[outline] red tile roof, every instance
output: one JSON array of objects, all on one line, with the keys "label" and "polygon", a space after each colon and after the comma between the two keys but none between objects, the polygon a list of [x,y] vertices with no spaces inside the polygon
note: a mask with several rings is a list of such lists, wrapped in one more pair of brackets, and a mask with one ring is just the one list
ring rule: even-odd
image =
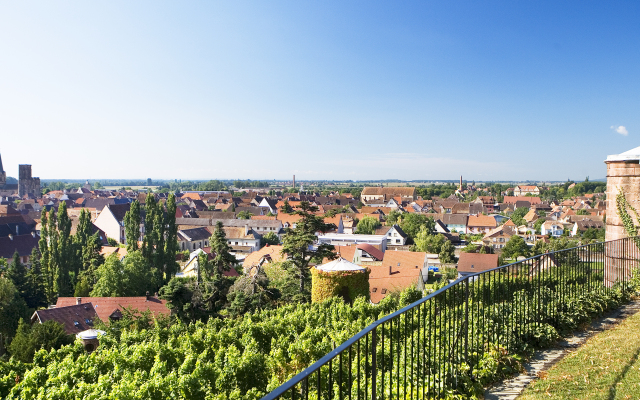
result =
[{"label": "red tile roof", "polygon": [[481,272],[498,267],[498,260],[499,256],[496,254],[491,254],[471,253],[461,252],[458,263],[458,271],[472,273]]},{"label": "red tile roof", "polygon": [[383,252],[377,248],[369,244],[365,243],[362,243],[357,245],[357,249],[360,249],[366,252],[375,258],[380,261],[382,261],[384,257],[384,252]]},{"label": "red tile roof", "polygon": [[[116,310],[121,310],[124,308],[131,308],[141,312],[149,310],[156,316],[162,315],[166,316],[170,316],[170,311],[166,306],[167,301],[153,297],[140,296],[138,297],[85,297],[81,298],[81,304],[91,303],[100,319],[104,322],[108,324],[109,318]],[[60,297],[56,304],[56,308],[69,306],[76,304],[76,297]]]},{"label": "red tile roof", "polygon": [[31,319],[32,324],[37,321],[41,323],[52,320],[62,324],[68,334],[76,334],[85,330],[92,329],[98,316],[91,302],[85,303],[78,305],[75,304],[75,297],[72,305],[64,306],[56,306],[56,308],[35,311]]}]

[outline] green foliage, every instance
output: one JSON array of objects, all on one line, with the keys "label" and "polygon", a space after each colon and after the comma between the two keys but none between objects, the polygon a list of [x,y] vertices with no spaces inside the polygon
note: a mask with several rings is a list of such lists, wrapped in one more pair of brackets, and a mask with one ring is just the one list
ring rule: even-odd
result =
[{"label": "green foliage", "polygon": [[43,349],[47,351],[54,349],[58,349],[64,345],[71,344],[74,340],[73,335],[68,335],[65,331],[64,326],[56,321],[50,320],[43,323],[37,323],[32,326],[26,323],[21,317],[16,334],[9,347],[9,351],[12,356],[21,361],[27,363],[31,362],[36,351]]},{"label": "green foliage", "polygon": [[506,244],[502,250],[502,254],[507,258],[516,258],[520,256],[524,256],[526,257],[529,255],[530,251],[528,246],[523,238],[517,235],[513,235]]},{"label": "green foliage", "polygon": [[402,216],[401,221],[399,225],[402,230],[406,233],[409,238],[414,239],[418,234],[424,226],[424,228],[428,234],[432,234],[435,230],[435,222],[432,217],[428,217],[424,214],[410,213],[404,213]]},{"label": "green foliage", "polygon": [[127,250],[129,252],[133,252],[139,250],[138,243],[140,236],[141,214],[140,205],[137,199],[131,205],[129,210],[125,215],[124,222]]},{"label": "green foliage", "polygon": [[316,232],[325,232],[330,229],[329,225],[325,223],[322,217],[314,214],[318,209],[316,206],[312,206],[307,202],[302,201],[299,210],[292,212],[301,217],[297,222],[295,229],[287,228],[285,236],[283,238],[283,248],[282,252],[288,255],[290,262],[288,264],[290,267],[289,271],[297,277],[299,281],[299,292],[303,295],[305,283],[308,279],[309,275],[309,264],[313,258],[320,261],[325,258],[332,259],[336,257],[333,251],[335,246],[324,244],[320,244],[313,248],[312,246],[316,241]]},{"label": "green foliage", "polygon": [[109,256],[104,264],[99,267],[96,272],[97,281],[91,293],[91,296],[98,297],[113,297],[142,296],[148,291],[153,291],[155,287],[154,278],[152,271],[140,251],[135,251],[126,256],[122,263],[116,254]]},{"label": "green foliage", "polygon": [[397,223],[400,218],[401,218],[402,214],[400,211],[396,210],[392,210],[389,214],[386,219],[386,223],[389,227]]},{"label": "green foliage", "polygon": [[251,217],[254,215],[248,211],[241,211],[236,215],[237,219],[242,219],[246,220],[251,219]]},{"label": "green foliage", "polygon": [[369,297],[369,280],[370,268],[363,271],[344,271],[326,272],[315,268],[311,269],[312,281],[311,302],[321,302],[335,296],[341,297],[345,302],[352,303],[358,296],[364,296],[368,301]]},{"label": "green foliage", "polygon": [[273,232],[269,232],[262,236],[261,241],[261,246],[264,246],[268,244],[271,245],[278,245],[280,244],[280,240],[277,234]]},{"label": "green foliage", "polygon": [[441,234],[431,234],[428,232],[426,227],[422,226],[414,241],[415,244],[412,247],[412,251],[419,251],[434,254],[439,254],[440,263],[455,263],[457,260],[455,256],[455,246]]},{"label": "green foliage", "polygon": [[24,318],[28,319],[30,311],[27,306],[27,305],[12,282],[12,281],[4,277],[0,277],[0,329],[1,341],[5,341],[8,337],[12,337],[15,333],[18,326],[18,322],[20,318]]},{"label": "green foliage", "polygon": [[376,229],[381,226],[379,220],[373,217],[369,216],[365,216],[358,222],[355,233],[358,234],[366,234],[373,235]]},{"label": "green foliage", "polygon": [[529,211],[529,209],[525,207],[519,207],[512,213],[511,218],[511,219],[516,226],[527,225],[527,223],[525,219],[524,221],[524,217]]}]

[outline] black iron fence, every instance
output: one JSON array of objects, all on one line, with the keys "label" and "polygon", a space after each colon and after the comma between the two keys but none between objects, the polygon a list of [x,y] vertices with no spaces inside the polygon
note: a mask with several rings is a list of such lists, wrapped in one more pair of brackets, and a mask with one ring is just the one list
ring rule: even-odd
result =
[{"label": "black iron fence", "polygon": [[482,379],[482,371],[503,354],[523,354],[537,346],[559,327],[573,328],[579,321],[583,304],[590,304],[589,299],[625,290],[640,257],[635,237],[608,242],[591,244],[541,255],[494,269],[465,276],[405,307],[373,323],[267,395],[262,400],[282,398],[291,399],[416,399],[441,398],[453,393],[467,393],[466,387]]}]

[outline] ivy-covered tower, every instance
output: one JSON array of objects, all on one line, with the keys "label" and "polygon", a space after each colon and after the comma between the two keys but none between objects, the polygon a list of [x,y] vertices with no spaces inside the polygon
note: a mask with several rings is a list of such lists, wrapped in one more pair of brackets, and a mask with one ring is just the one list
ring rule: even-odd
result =
[{"label": "ivy-covered tower", "polygon": [[[606,213],[605,237],[606,241],[615,241],[629,236],[625,228],[623,219],[631,216],[634,224],[639,225],[640,221],[636,221],[630,208],[634,208],[640,212],[640,146],[620,154],[609,155],[605,162],[607,166]],[[629,272],[627,270],[630,265],[630,261],[638,257],[638,250],[636,246],[622,245],[618,242],[612,242],[605,247],[605,282],[610,285]],[[623,212],[624,218],[619,214],[617,201],[618,196],[622,191],[627,204],[628,212]]]},{"label": "ivy-covered tower", "polygon": [[356,297],[363,296],[368,300],[369,298],[369,278],[370,270],[362,267],[346,260],[341,257],[340,258],[312,269],[312,302],[319,302],[332,297],[340,297],[346,302],[351,303]]}]

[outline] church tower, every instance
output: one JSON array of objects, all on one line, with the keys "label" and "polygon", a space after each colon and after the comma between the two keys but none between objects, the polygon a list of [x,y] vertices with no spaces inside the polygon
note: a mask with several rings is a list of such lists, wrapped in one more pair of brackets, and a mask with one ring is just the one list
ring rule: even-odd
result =
[{"label": "church tower", "polygon": [[1,155],[0,156],[0,188],[4,187],[6,184],[6,173],[3,168],[2,164]]}]

